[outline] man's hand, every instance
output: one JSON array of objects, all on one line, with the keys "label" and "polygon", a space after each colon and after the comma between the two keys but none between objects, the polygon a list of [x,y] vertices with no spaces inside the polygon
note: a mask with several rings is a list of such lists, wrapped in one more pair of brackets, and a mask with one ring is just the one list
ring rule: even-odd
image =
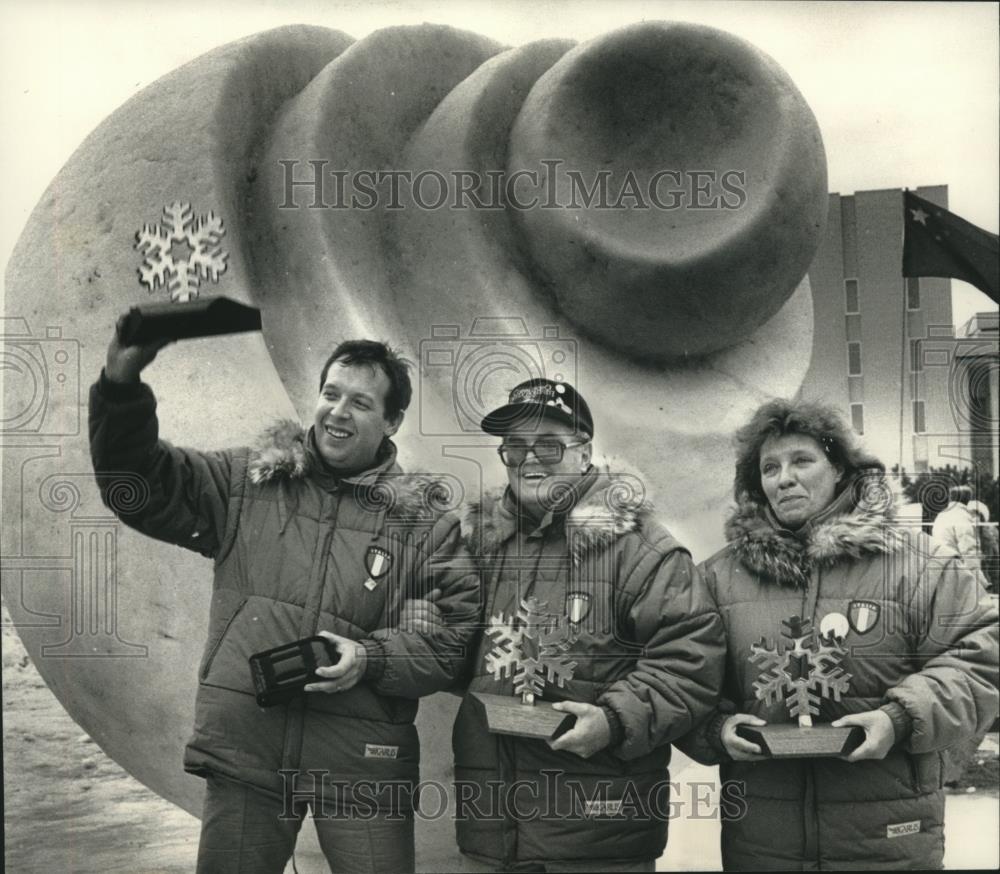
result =
[{"label": "man's hand", "polygon": [[834,727],[851,726],[860,726],[867,732],[864,742],[856,749],[845,757],[845,761],[852,762],[868,759],[884,759],[895,741],[895,732],[891,718],[885,711],[877,709],[844,716],[830,724]]},{"label": "man's hand", "polygon": [[126,316],[122,315],[118,320],[113,337],[108,348],[105,370],[106,377],[113,382],[122,383],[134,383],[139,381],[141,371],[153,361],[160,349],[172,342],[168,339],[162,339],[143,345],[126,346],[119,340]]},{"label": "man's hand", "polygon": [[553,709],[577,716],[574,727],[549,745],[554,750],[565,750],[586,758],[607,747],[611,739],[611,729],[603,709],[588,703],[564,701],[552,704]]},{"label": "man's hand", "polygon": [[445,627],[444,614],[435,602],[439,599],[442,593],[440,589],[435,588],[423,599],[410,599],[405,602],[402,609],[400,620],[400,627],[405,632],[418,632],[424,634],[433,634],[441,632]]},{"label": "man's hand", "polygon": [[737,761],[760,761],[766,758],[762,753],[760,746],[745,739],[736,734],[737,725],[746,724],[759,727],[768,724],[764,720],[750,714],[740,713],[730,716],[723,724],[721,734],[721,742],[731,758]]},{"label": "man's hand", "polygon": [[320,667],[315,670],[317,675],[328,679],[323,682],[309,684],[304,687],[306,692],[336,693],[348,690],[356,685],[364,675],[367,661],[367,653],[363,645],[344,637],[325,631],[321,631],[317,633],[334,643],[340,656],[338,663],[329,667]]}]

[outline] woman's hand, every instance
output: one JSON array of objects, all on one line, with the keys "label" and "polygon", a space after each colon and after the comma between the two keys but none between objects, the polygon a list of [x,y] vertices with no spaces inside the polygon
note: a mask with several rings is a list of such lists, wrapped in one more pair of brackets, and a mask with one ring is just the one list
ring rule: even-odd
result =
[{"label": "woman's hand", "polygon": [[885,711],[878,709],[845,716],[831,723],[832,727],[858,726],[864,729],[866,734],[864,742],[856,749],[844,758],[850,762],[868,759],[884,759],[895,741],[895,732],[891,718]]},{"label": "woman's hand", "polygon": [[755,726],[763,726],[767,724],[764,720],[750,714],[740,713],[729,717],[723,724],[721,734],[721,741],[726,751],[734,761],[761,761],[766,759],[759,745],[753,743],[739,736],[736,732],[737,725],[745,724]]}]

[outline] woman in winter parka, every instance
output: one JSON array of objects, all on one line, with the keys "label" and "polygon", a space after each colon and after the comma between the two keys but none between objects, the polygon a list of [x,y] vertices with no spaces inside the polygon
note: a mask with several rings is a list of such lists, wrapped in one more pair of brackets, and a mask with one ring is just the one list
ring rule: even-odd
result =
[{"label": "woman in winter parka", "polygon": [[[704,563],[705,580],[725,622],[728,650],[722,704],[678,745],[704,764],[720,763],[722,780],[743,783],[743,815],[723,820],[722,853],[725,870],[779,870],[941,867],[944,849],[941,751],[988,728],[998,713],[997,610],[960,558],[936,545],[922,531],[894,524],[893,503],[882,463],[863,453],[835,410],[818,405],[776,400],[762,406],[737,436],[736,507],[726,522],[727,547]],[[865,732],[862,744],[843,758],[770,758],[755,744],[736,733],[738,725],[793,722],[783,695],[758,701],[754,683],[762,680],[761,666],[750,661],[752,643],[780,650],[783,620],[807,619],[821,635],[834,634],[845,646],[841,666],[850,676],[849,691],[838,699],[819,695],[816,722],[858,726]]]}]

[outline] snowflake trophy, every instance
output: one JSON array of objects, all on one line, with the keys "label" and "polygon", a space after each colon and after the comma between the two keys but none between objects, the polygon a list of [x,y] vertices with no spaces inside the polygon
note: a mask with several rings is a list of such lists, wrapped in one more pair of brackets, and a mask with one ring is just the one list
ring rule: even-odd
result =
[{"label": "snowflake trophy", "polygon": [[521,601],[516,615],[517,625],[500,614],[491,618],[486,634],[493,638],[494,649],[486,658],[486,666],[497,681],[513,676],[515,693],[520,694],[524,704],[533,704],[536,696],[541,695],[547,680],[561,687],[572,678],[576,662],[567,660],[564,655],[575,637],[572,625],[564,625],[561,617],[544,612],[545,605],[533,597]]},{"label": "snowflake trophy", "polygon": [[567,652],[577,636],[576,626],[568,618],[547,612],[545,604],[532,597],[522,599],[516,614],[508,619],[502,613],[492,617],[485,633],[493,640],[493,649],[486,655],[485,666],[497,681],[513,678],[515,697],[476,692],[472,694],[484,705],[489,730],[496,733],[540,738],[551,741],[570,728],[576,717],[553,709],[551,704],[536,700],[543,692],[547,681],[561,688],[572,678],[577,663],[568,659]]},{"label": "snowflake trophy", "polygon": [[161,286],[165,286],[174,302],[186,302],[198,296],[201,282],[207,278],[216,283],[227,268],[228,253],[222,250],[220,242],[225,232],[222,219],[210,211],[208,215],[195,218],[191,204],[175,202],[164,207],[161,222],[156,225],[145,224],[136,234],[135,248],[143,255],[143,262],[138,271],[140,280],[151,293]]},{"label": "snowflake trophy", "polygon": [[762,671],[753,685],[757,699],[771,706],[783,700],[791,716],[798,718],[795,725],[779,724],[756,727],[740,724],[736,733],[762,746],[763,751],[775,756],[794,757],[841,755],[851,746],[860,742],[859,729],[851,726],[834,730],[830,725],[814,726],[812,718],[818,715],[823,698],[839,701],[848,692],[851,677],[840,665],[846,649],[842,640],[832,634],[820,635],[809,620],[794,616],[782,622],[782,642],[775,646],[764,638],[751,646],[750,661]]}]

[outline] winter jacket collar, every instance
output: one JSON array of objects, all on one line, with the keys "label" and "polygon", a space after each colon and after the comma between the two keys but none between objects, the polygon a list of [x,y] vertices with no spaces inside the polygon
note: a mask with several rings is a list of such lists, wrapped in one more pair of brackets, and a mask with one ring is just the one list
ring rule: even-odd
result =
[{"label": "winter jacket collar", "polygon": [[887,553],[891,550],[894,538],[891,524],[895,516],[895,498],[884,475],[876,470],[858,473],[829,506],[794,532],[780,525],[769,507],[745,496],[726,521],[725,534],[736,557],[750,570],[765,580],[787,587],[800,588],[807,586],[813,568],[831,566],[842,560]]},{"label": "winter jacket collar", "polygon": [[281,420],[264,431],[249,463],[249,475],[253,483],[284,482],[311,479],[322,488],[332,490],[346,485],[368,492],[373,508],[378,511],[390,510],[394,515],[421,516],[444,509],[451,491],[439,476],[428,474],[403,474],[396,462],[396,445],[387,439],[376,465],[367,470],[351,476],[339,478],[323,464],[314,447],[311,427],[308,431],[292,420]]},{"label": "winter jacket collar", "polygon": [[[579,563],[587,553],[600,551],[625,534],[642,529],[645,521],[653,512],[652,506],[643,497],[641,480],[637,476],[612,473],[606,463],[598,466],[594,475],[574,505],[565,515],[565,527],[574,531],[570,539],[574,563]],[[477,502],[468,503],[462,508],[461,525],[462,536],[473,555],[486,556],[495,555],[518,530],[518,516],[505,499],[508,488],[504,486],[486,491]]]}]

